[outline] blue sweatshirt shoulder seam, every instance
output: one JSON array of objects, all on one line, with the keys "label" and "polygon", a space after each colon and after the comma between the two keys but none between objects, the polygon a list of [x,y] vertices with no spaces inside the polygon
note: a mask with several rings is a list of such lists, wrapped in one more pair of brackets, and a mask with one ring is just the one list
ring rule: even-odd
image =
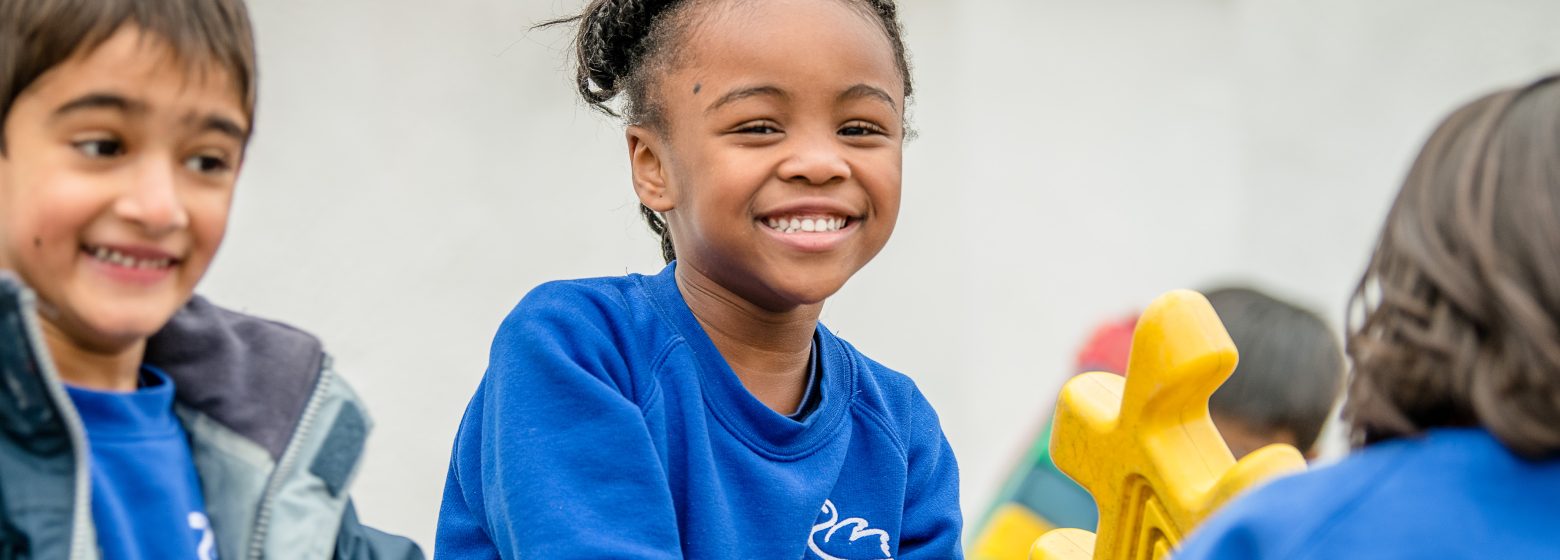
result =
[{"label": "blue sweatshirt shoulder seam", "polygon": [[[618,277],[600,277],[547,281],[532,289],[532,293],[544,290],[577,290],[591,294],[614,307],[614,312],[601,317],[603,328],[618,319],[634,317],[634,295],[627,293],[631,290],[638,290],[641,297],[649,303],[657,323],[665,325],[666,319],[651,295],[647,293],[640,278],[631,275]],[[676,347],[685,342],[675,328],[670,328],[663,343],[656,351],[644,375],[635,375],[630,371],[631,379],[634,383],[632,395],[624,395],[646,413],[661,392],[660,370]]]},{"label": "blue sweatshirt shoulder seam", "polygon": [[868,419],[887,435],[902,459],[908,462],[908,451],[905,443],[898,430],[894,429],[889,421],[871,407],[863,404],[861,400],[855,399],[851,404],[852,410],[860,412],[863,418]]},{"label": "blue sweatshirt shoulder seam", "polygon": [[659,398],[662,391],[661,376],[664,367],[675,349],[685,343],[674,333],[661,346],[650,363],[648,373],[644,376],[648,385],[645,389],[643,402],[635,402],[646,416],[652,409],[662,407],[662,402]]}]

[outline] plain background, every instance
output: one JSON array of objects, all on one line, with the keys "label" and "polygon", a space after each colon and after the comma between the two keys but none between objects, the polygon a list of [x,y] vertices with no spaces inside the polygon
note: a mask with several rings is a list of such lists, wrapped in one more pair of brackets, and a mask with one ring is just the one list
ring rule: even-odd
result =
[{"label": "plain background", "polygon": [[[874,358],[912,375],[938,410],[962,466],[965,514],[972,524],[1038,428],[1088,329],[1172,289],[1243,279],[1315,307],[1336,324],[1404,170],[1434,122],[1473,95],[1560,68],[1560,3],[1543,0],[903,0],[901,6],[918,89],[911,113],[920,137],[907,146],[902,217],[889,247],[826,306],[824,322]],[[659,270],[657,245],[636,215],[621,127],[583,108],[573,97],[566,31],[530,31],[533,23],[577,10],[578,0],[252,0],[262,71],[257,133],[243,173],[229,238],[202,291],[228,306],[293,323],[321,336],[378,421],[353,492],[365,521],[431,546],[454,430],[483,371],[494,328],[525,292],[545,280]]]}]

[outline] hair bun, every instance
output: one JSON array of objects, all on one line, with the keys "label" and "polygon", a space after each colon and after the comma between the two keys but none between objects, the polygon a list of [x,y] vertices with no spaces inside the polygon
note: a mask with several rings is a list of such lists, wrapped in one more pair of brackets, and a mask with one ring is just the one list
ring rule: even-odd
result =
[{"label": "hair bun", "polygon": [[592,104],[602,104],[614,98],[621,90],[622,80],[631,74],[643,53],[642,43],[654,28],[656,18],[680,0],[593,0],[577,18],[580,22],[578,53],[580,68],[577,78],[577,85],[582,96]]}]

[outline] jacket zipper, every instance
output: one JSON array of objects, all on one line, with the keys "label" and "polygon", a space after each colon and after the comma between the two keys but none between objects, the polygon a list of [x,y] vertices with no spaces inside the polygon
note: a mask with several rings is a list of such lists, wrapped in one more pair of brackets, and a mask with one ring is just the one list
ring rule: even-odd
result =
[{"label": "jacket zipper", "polygon": [[21,319],[31,348],[51,400],[66,425],[67,431],[75,458],[73,520],[69,558],[73,560],[89,560],[95,557],[96,545],[87,529],[92,526],[90,502],[90,456],[85,436],[85,428],[66,392],[51,357],[48,353],[41,330],[36,321],[35,300],[32,291],[22,290],[20,300]]},{"label": "jacket zipper", "polygon": [[323,404],[327,391],[334,379],[330,365],[331,359],[327,354],[323,360],[320,370],[320,379],[303,412],[297,428],[271,476],[262,495],[251,537],[251,541],[247,558],[254,560],[262,560],[264,556],[264,546],[275,501],[279,492],[286,473],[290,473],[294,465],[298,460],[299,450],[316,419]]}]

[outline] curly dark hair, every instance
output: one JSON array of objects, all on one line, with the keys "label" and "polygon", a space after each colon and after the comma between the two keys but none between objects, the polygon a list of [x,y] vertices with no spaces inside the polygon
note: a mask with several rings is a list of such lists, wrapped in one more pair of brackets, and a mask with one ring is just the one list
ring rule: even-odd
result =
[{"label": "curly dark hair", "polygon": [[1433,133],[1415,161],[1389,213],[1372,258],[1352,298],[1347,352],[1354,362],[1347,410],[1357,445],[1410,436],[1436,426],[1477,426],[1485,429],[1512,451],[1529,459],[1560,455],[1560,260],[1560,76],[1548,76],[1531,84],[1487,95],[1455,111]]},{"label": "curly dark hair", "polygon": [[[655,96],[658,77],[678,63],[676,44],[701,14],[694,8],[713,0],[590,0],[579,15],[540,23],[539,27],[577,23],[575,46],[577,62],[576,87],[582,98],[592,107],[610,116],[621,118],[627,123],[664,131],[662,108]],[[908,99],[912,92],[910,67],[894,0],[840,0],[859,7],[877,18],[889,40],[903,83],[904,94]],[[665,218],[642,204],[639,211],[652,231],[659,237],[663,257],[667,263],[677,258]],[[613,109],[612,102],[623,97],[621,109]]]}]

